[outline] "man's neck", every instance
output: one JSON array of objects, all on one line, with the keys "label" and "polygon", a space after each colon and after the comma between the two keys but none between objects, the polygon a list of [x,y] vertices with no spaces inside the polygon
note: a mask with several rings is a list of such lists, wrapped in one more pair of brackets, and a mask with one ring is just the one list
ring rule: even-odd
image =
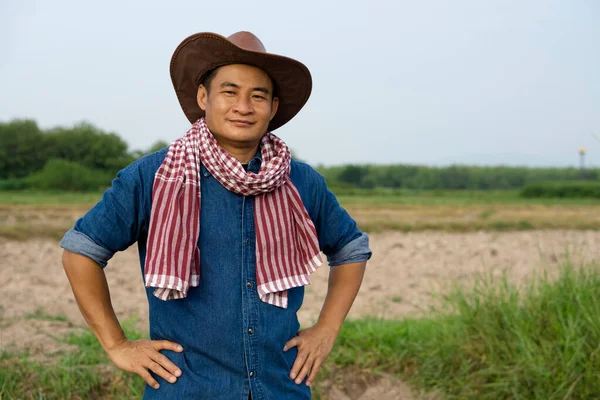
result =
[{"label": "man's neck", "polygon": [[232,146],[224,143],[220,143],[221,147],[230,155],[239,161],[240,163],[245,164],[249,163],[254,157],[258,150],[258,144],[252,146],[244,147]]}]

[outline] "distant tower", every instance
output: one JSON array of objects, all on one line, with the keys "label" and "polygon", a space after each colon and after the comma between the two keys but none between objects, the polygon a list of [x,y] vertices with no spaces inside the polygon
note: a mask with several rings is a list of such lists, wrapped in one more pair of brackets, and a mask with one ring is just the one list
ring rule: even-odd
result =
[{"label": "distant tower", "polygon": [[585,156],[586,152],[585,148],[581,147],[579,151],[580,157],[580,176],[581,180],[585,180]]}]

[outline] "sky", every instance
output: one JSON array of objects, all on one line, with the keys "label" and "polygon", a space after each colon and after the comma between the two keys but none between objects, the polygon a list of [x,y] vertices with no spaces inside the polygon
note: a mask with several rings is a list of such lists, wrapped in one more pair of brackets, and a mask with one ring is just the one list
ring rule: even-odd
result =
[{"label": "sky", "polygon": [[556,1],[552,0],[356,1],[162,1],[68,1],[0,0],[0,122],[19,118],[34,119],[43,129],[86,121],[103,130],[119,134],[132,149],[147,149],[157,140],[172,141],[184,135],[190,125],[179,106],[169,76],[169,61],[177,45],[190,34],[206,31],[226,36],[243,29],[257,34],[269,52],[292,57],[306,64],[314,78],[311,99],[294,119],[274,133],[283,138],[298,157],[314,165],[367,164],[482,165],[579,166],[579,148],[586,147],[586,165],[600,166],[600,4],[597,0]]}]

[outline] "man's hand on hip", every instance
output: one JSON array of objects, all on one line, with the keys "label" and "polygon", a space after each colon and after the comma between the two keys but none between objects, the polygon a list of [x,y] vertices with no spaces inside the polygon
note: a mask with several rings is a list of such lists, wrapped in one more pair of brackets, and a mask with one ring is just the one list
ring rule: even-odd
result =
[{"label": "man's hand on hip", "polygon": [[296,384],[300,384],[308,374],[306,385],[310,386],[316,375],[322,363],[331,351],[338,334],[338,332],[324,325],[317,324],[312,327],[302,330],[298,332],[297,336],[288,341],[283,349],[286,351],[297,346],[298,352],[290,374],[291,379],[294,379]]},{"label": "man's hand on hip", "polygon": [[336,266],[330,269],[328,292],[317,323],[313,327],[299,331],[297,335],[286,343],[284,351],[294,347],[298,347],[298,353],[290,374],[291,378],[295,380],[295,384],[300,384],[308,374],[306,384],[310,387],[323,361],[330,353],[341,328],[343,322],[359,290],[364,274],[366,262],[359,262]]},{"label": "man's hand on hip", "polygon": [[107,350],[107,353],[116,366],[125,371],[135,373],[144,379],[149,385],[155,389],[159,389],[159,384],[150,374],[149,370],[171,383],[175,383],[177,379],[182,373],[180,369],[164,355],[159,352],[161,350],[169,350],[177,352],[182,352],[183,348],[178,344],[165,340],[144,340],[130,341],[126,340],[119,343]]}]

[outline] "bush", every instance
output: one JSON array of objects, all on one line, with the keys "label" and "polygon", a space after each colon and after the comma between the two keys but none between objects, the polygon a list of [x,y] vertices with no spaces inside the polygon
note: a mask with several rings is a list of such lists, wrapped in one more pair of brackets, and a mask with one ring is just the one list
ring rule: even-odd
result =
[{"label": "bush", "polygon": [[25,178],[27,189],[44,190],[84,191],[100,190],[110,186],[113,175],[107,172],[88,168],[74,162],[60,159],[51,159],[46,164],[43,169]]},{"label": "bush", "polygon": [[127,143],[115,133],[108,133],[88,123],[83,122],[70,127],[57,127],[45,132],[44,136],[47,143],[47,160],[54,159],[62,159],[78,163],[88,168],[103,170],[115,174],[134,160],[132,156],[127,153]]},{"label": "bush", "polygon": [[524,187],[521,192],[521,196],[527,198],[600,198],[600,182],[545,182],[547,183],[532,184]]},{"label": "bush", "polygon": [[28,189],[28,183],[25,178],[18,179],[20,178],[14,178],[10,179],[0,180],[0,191],[14,191]]},{"label": "bush", "polygon": [[13,120],[12,122],[6,123],[0,123],[0,179],[22,178],[37,170],[41,169],[47,160],[47,150],[48,146],[44,135],[35,122],[31,120]]}]

